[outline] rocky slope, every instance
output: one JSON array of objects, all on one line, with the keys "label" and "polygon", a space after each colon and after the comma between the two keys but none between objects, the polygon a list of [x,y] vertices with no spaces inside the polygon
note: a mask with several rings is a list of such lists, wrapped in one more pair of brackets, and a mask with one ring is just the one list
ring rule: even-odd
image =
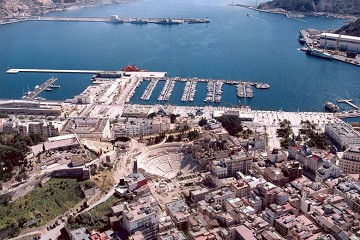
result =
[{"label": "rocky slope", "polygon": [[360,37],[360,17],[359,19],[349,24],[344,26],[338,30],[337,29],[336,33],[341,34],[355,36]]},{"label": "rocky slope", "polygon": [[274,0],[260,4],[258,8],[263,9],[271,9],[280,8],[284,9],[288,11],[307,12],[324,12],[338,14],[343,14],[360,15],[360,0]]},{"label": "rocky slope", "polygon": [[105,4],[118,2],[122,2],[124,0],[0,0],[0,20],[3,20],[13,18],[25,17],[33,15],[39,15],[47,13],[51,11],[65,9],[69,7],[78,5],[81,6],[95,4]]}]

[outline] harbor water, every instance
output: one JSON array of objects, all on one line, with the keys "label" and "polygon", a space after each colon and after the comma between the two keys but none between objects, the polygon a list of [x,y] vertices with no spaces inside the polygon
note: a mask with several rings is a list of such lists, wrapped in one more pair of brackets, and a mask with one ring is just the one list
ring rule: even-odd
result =
[{"label": "harbor water", "polygon": [[[95,70],[118,70],[125,65],[134,64],[141,68],[151,71],[166,71],[170,77],[196,77],[210,79],[238,80],[267,83],[271,85],[270,89],[264,90],[254,89],[254,98],[244,100],[236,97],[236,86],[224,85],[221,105],[229,106],[241,104],[250,106],[254,109],[268,110],[309,111],[322,111],[326,101],[336,102],[337,99],[353,99],[355,104],[360,105],[360,67],[339,62],[326,60],[309,56],[298,50],[301,46],[297,40],[299,30],[308,28],[327,29],[337,29],[345,23],[344,19],[305,17],[306,23],[288,19],[284,16],[258,12],[238,7],[231,7],[226,0],[211,2],[204,0],[138,0],[128,3],[77,9],[49,14],[55,16],[104,17],[116,14],[122,17],[147,17],[210,18],[212,23],[204,24],[160,25],[154,24],[123,24],[76,22],[27,22],[0,26],[0,98],[20,98],[27,90],[39,85],[50,77],[58,77],[57,84],[61,85],[60,89],[50,92],[43,92],[39,95],[48,99],[64,99],[71,98],[82,91],[90,84],[91,75],[81,74],[57,74],[33,73],[5,74],[8,68],[78,69]],[[194,101],[190,103],[180,102],[185,83],[177,82],[168,103],[183,105],[205,105],[206,83],[198,83]],[[149,101],[139,100],[149,82],[145,80],[137,90],[131,102],[136,103],[156,103],[164,82],[158,83]],[[338,104],[343,109],[352,109],[344,104]],[[253,1],[243,1],[242,4],[254,4]]]}]

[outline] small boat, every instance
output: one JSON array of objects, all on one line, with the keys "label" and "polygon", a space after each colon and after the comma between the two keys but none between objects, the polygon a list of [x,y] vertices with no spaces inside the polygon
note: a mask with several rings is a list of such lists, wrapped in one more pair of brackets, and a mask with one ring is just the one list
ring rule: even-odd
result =
[{"label": "small boat", "polygon": [[60,88],[60,85],[54,85],[52,84],[48,86],[51,88]]},{"label": "small boat", "polygon": [[339,107],[335,104],[331,102],[326,102],[325,105],[325,109],[331,112],[339,112]]},{"label": "small boat", "polygon": [[46,91],[52,91],[52,89],[48,87],[48,88],[43,89]]}]

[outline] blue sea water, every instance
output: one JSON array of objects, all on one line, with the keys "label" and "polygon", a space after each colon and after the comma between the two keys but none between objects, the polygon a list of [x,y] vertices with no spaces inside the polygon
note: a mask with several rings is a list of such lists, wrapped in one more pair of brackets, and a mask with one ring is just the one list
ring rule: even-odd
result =
[{"label": "blue sea water", "polygon": [[[309,56],[298,50],[301,46],[297,40],[299,30],[308,28],[327,29],[335,29],[345,24],[343,19],[305,17],[307,23],[291,20],[281,15],[262,13],[238,7],[231,7],[226,0],[213,1],[201,0],[138,0],[130,3],[87,8],[81,8],[63,12],[51,13],[57,16],[95,16],[102,17],[117,14],[121,17],[162,17],[203,18],[208,17],[213,21],[209,24],[185,24],[173,26],[149,24],[145,25],[98,23],[48,22],[29,22],[0,26],[0,98],[20,98],[27,89],[31,89],[51,76],[57,76],[61,88],[50,92],[44,92],[40,96],[50,99],[63,99],[70,98],[79,93],[90,84],[90,75],[76,74],[44,74],[24,73],[13,75],[4,74],[8,68],[82,69],[101,70],[115,70],[132,63],[150,71],[165,71],[171,76],[242,80],[270,83],[271,88],[267,90],[254,90],[254,99],[241,100],[240,104],[250,105],[254,109],[279,109],[292,111],[303,110],[322,111],[325,101],[336,101],[336,99],[353,99],[355,103],[360,104],[360,68],[336,61],[330,61]],[[224,85],[222,105],[238,105],[240,100],[236,96],[235,87]],[[206,84],[198,84],[195,100],[191,105],[203,105],[206,92]],[[174,104],[185,104],[180,101],[184,83],[177,83],[170,101]],[[159,84],[147,103],[155,103],[162,88]],[[131,102],[143,103],[139,99],[146,86],[139,87]],[[252,1],[242,1],[243,4],[253,4]],[[339,105],[344,109],[350,109],[345,105]]]}]

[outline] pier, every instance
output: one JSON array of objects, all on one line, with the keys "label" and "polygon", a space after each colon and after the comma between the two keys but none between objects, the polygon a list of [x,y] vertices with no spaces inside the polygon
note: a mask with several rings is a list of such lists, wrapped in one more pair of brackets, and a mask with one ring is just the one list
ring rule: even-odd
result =
[{"label": "pier", "polygon": [[352,103],[354,101],[351,99],[341,99],[336,101],[339,103],[345,103],[351,106],[357,110],[360,110],[360,107]]},{"label": "pier", "polygon": [[73,73],[90,74],[96,74],[102,71],[97,70],[66,70],[48,69],[10,69],[5,72],[8,74],[16,74],[21,72],[40,73]]},{"label": "pier", "polygon": [[165,84],[158,98],[159,101],[168,101],[170,98],[176,82],[175,79],[166,79],[165,82]]},{"label": "pier", "polygon": [[236,86],[237,90],[237,96],[240,98],[252,98],[253,96],[253,92],[252,85],[255,85],[257,89],[258,88],[261,88],[266,89],[264,88],[270,85],[258,84],[260,83],[253,84],[241,82]]},{"label": "pier", "polygon": [[181,101],[184,102],[190,102],[194,101],[195,91],[196,93],[197,80],[193,78],[188,80],[187,79],[185,86],[182,96]]},{"label": "pier", "polygon": [[159,80],[158,78],[153,78],[151,79],[149,84],[140,98],[142,100],[149,100]]},{"label": "pier", "polygon": [[209,81],[207,85],[207,95],[204,101],[207,102],[217,102],[217,103],[221,102],[222,87],[224,83],[221,81],[211,80],[213,81]]},{"label": "pier", "polygon": [[52,78],[50,78],[42,84],[40,86],[36,86],[34,91],[28,91],[22,98],[22,99],[27,100],[32,100],[43,91],[46,89],[47,89],[59,78],[50,77]]}]

